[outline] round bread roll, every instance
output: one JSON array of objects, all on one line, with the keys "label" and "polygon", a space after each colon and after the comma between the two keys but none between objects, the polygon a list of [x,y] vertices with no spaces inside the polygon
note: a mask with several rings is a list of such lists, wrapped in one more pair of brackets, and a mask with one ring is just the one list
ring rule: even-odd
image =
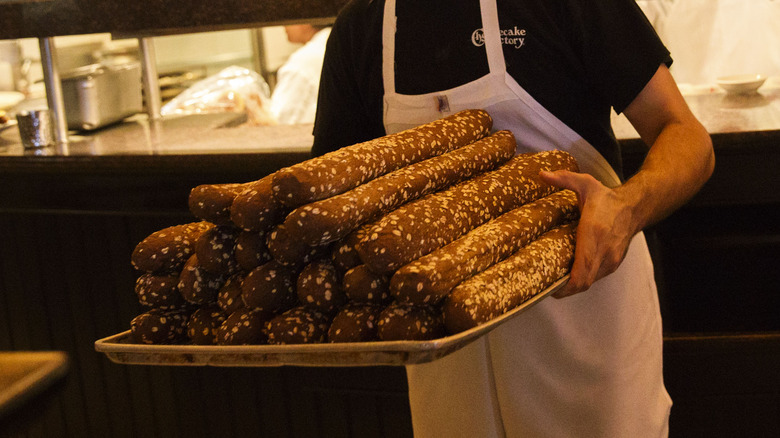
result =
[{"label": "round bread roll", "polygon": [[331,259],[333,262],[335,267],[341,272],[345,272],[354,267],[362,264],[353,242],[350,241],[350,236],[355,233],[354,231],[351,235],[333,245],[331,252]]},{"label": "round bread roll", "polygon": [[263,344],[267,341],[263,330],[265,322],[273,316],[271,313],[253,309],[242,308],[230,314],[221,325],[217,331],[217,337],[216,341],[218,345],[252,345]]},{"label": "round bread roll", "polygon": [[267,336],[269,344],[297,344],[322,343],[326,340],[330,322],[328,316],[316,310],[302,306],[299,306],[289,310],[269,320],[265,325],[265,332]]},{"label": "round bread roll", "polygon": [[217,299],[217,304],[225,314],[230,314],[239,309],[245,307],[241,296],[242,292],[241,286],[245,276],[243,273],[237,273],[227,279],[218,292]]},{"label": "round bread roll", "polygon": [[187,335],[193,344],[202,345],[212,345],[216,343],[218,329],[221,327],[222,323],[226,320],[227,316],[217,304],[208,304],[196,310],[191,315],[187,327]]},{"label": "round bread roll", "polygon": [[390,280],[388,276],[375,273],[369,269],[366,265],[360,265],[349,270],[344,274],[343,279],[344,290],[346,295],[351,302],[366,304],[388,305],[392,299],[389,289],[389,284]]},{"label": "round bread roll", "polygon": [[232,225],[221,225],[212,228],[203,233],[196,242],[195,247],[195,254],[197,255],[200,266],[211,273],[229,275],[233,273],[239,268],[235,257],[236,239],[240,230]]},{"label": "round bread roll", "polygon": [[208,272],[200,266],[197,256],[193,254],[187,262],[179,275],[178,289],[183,298],[189,303],[199,305],[210,303],[215,301],[220,288],[222,287],[226,279],[225,275],[219,275]]},{"label": "round bread roll", "polygon": [[191,213],[197,218],[219,225],[233,225],[230,216],[230,208],[236,196],[246,190],[247,184],[239,184],[231,183],[229,184],[206,184],[197,186],[190,191],[188,202],[188,206]]},{"label": "round bread roll", "polygon": [[179,278],[179,274],[164,274],[158,275],[149,273],[145,273],[137,278],[134,289],[139,302],[142,306],[166,310],[170,310],[182,307],[185,302],[177,288]]},{"label": "round bread roll", "polygon": [[378,334],[380,339],[384,341],[405,340],[419,341],[440,338],[446,334],[441,312],[432,306],[416,305],[405,303],[392,303],[380,313],[378,324]]},{"label": "round bread roll", "polygon": [[266,243],[266,235],[263,233],[247,231],[241,231],[236,238],[235,243],[235,259],[240,269],[247,272],[271,260],[272,258]]},{"label": "round bread roll", "polygon": [[297,283],[296,290],[299,302],[306,306],[327,314],[333,314],[346,303],[347,298],[340,285],[339,277],[337,271],[332,262],[328,259],[324,259],[310,263],[304,267],[297,279]]},{"label": "round bread roll", "polygon": [[323,257],[331,252],[330,246],[309,246],[290,234],[285,226],[280,224],[273,229],[268,235],[267,240],[268,249],[274,260],[284,265],[294,267],[299,269],[309,263],[315,260]]},{"label": "round bread roll", "polygon": [[247,231],[260,232],[268,231],[284,219],[291,209],[276,200],[271,187],[273,174],[256,181],[247,184],[244,191],[235,197],[230,208],[230,218],[235,225]]},{"label": "round bread roll", "polygon": [[130,324],[132,336],[136,343],[149,344],[172,344],[185,342],[187,339],[187,326],[189,319],[190,311],[184,309],[172,310],[152,309],[133,318]]},{"label": "round bread roll", "polygon": [[214,224],[203,221],[199,222],[171,226],[155,232],[150,235],[137,244],[131,256],[131,262],[132,266],[142,272],[157,273],[163,273],[178,272],[194,252],[194,246],[201,234],[214,226]]},{"label": "round bread roll", "polygon": [[298,302],[295,287],[297,272],[275,261],[271,261],[256,268],[247,274],[242,283],[241,287],[242,291],[241,295],[244,305],[251,309],[259,309],[270,312],[277,313],[295,306]]},{"label": "round bread roll", "polygon": [[352,303],[345,306],[332,320],[328,333],[328,341],[332,343],[355,342],[367,342],[379,340],[378,333],[378,320],[383,307],[377,305]]}]

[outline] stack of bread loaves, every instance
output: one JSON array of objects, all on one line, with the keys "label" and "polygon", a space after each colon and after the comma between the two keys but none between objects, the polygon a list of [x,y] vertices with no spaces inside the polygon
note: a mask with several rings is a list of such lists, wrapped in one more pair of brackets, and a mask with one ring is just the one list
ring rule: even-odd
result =
[{"label": "stack of bread loaves", "polygon": [[490,133],[493,119],[483,110],[466,110],[425,125],[344,148],[283,169],[252,183],[201,185],[190,192],[189,207],[197,221],[156,231],[138,244],[132,255],[132,265],[141,272],[135,288],[140,303],[150,309],[132,320],[131,329],[136,342],[214,344],[225,345],[428,340],[469,329],[509,311],[565,275],[573,257],[577,199],[573,192],[557,189],[539,180],[540,170],[578,169],[572,155],[558,151],[515,155],[516,141],[509,131]]}]

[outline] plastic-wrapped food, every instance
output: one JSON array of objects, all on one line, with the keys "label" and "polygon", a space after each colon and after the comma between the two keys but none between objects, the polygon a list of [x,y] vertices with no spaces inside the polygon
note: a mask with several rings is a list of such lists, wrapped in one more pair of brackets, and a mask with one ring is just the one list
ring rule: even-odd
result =
[{"label": "plastic-wrapped food", "polygon": [[276,125],[277,123],[270,111],[271,104],[270,89],[267,83],[261,75],[251,70],[236,66],[232,66],[224,69],[214,75],[197,82],[163,106],[160,113],[164,116],[231,112],[238,113],[245,113],[247,117],[247,124],[256,125]]}]

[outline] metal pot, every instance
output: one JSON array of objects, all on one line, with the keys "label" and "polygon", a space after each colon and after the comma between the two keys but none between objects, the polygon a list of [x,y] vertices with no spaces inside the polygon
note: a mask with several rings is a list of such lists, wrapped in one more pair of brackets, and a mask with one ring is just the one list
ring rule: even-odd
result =
[{"label": "metal pot", "polygon": [[143,101],[141,70],[140,63],[129,63],[118,65],[109,65],[95,64],[82,67],[61,75],[62,91],[68,128],[76,130],[93,130],[117,122],[142,111]]}]

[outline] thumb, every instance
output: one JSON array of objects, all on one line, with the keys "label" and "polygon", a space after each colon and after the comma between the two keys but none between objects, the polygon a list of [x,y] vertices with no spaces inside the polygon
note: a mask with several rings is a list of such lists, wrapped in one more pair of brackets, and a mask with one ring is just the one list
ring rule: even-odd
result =
[{"label": "thumb", "polygon": [[576,191],[581,185],[577,179],[578,174],[567,170],[547,171],[543,170],[539,174],[540,179],[544,182],[553,186],[563,189],[568,189]]}]

